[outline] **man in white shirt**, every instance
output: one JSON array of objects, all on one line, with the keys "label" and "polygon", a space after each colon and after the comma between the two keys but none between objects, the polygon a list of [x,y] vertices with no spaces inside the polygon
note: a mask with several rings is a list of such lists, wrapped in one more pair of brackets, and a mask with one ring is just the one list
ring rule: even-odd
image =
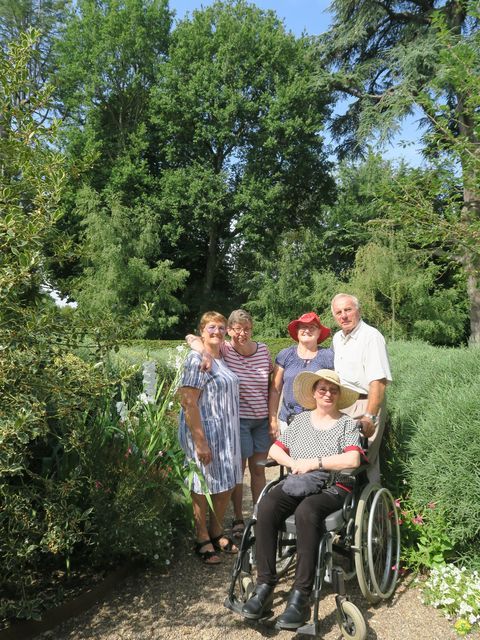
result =
[{"label": "man in white shirt", "polygon": [[334,361],[334,369],[339,374],[342,384],[361,394],[355,404],[342,411],[361,422],[363,434],[369,438],[368,458],[374,467],[368,473],[370,482],[380,482],[380,473],[378,453],[385,422],[384,394],[387,384],[392,381],[390,367],[384,337],[378,330],[364,322],[361,318],[359,300],[350,294],[339,293],[332,300],[331,307],[333,316],[340,329],[333,337]]}]

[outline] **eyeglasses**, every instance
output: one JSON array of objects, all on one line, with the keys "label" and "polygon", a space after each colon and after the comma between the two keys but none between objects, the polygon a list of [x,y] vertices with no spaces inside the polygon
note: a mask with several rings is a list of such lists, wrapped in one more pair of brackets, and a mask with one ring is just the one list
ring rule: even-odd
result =
[{"label": "eyeglasses", "polygon": [[307,331],[311,333],[312,333],[316,330],[320,330],[319,329],[318,325],[314,324],[307,324],[303,325],[299,325],[298,328],[299,333],[300,331],[304,332]]},{"label": "eyeglasses", "polygon": [[329,387],[317,386],[314,390],[314,392],[318,392],[322,396],[327,394],[328,393],[333,396],[334,395],[340,394],[340,390],[336,387]]},{"label": "eyeglasses", "polygon": [[242,334],[247,335],[252,332],[252,328],[250,327],[242,327],[238,328],[234,327],[230,327],[230,330],[233,331],[236,336],[238,336]]},{"label": "eyeglasses", "polygon": [[226,332],[226,328],[222,325],[207,325],[206,327],[205,325],[205,329],[209,334],[213,334],[217,331],[224,334]]}]

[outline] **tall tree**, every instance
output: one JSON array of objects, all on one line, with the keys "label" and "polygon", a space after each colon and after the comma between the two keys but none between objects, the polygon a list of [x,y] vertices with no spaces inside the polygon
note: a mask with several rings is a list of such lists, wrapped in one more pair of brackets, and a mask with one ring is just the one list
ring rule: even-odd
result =
[{"label": "tall tree", "polygon": [[480,252],[466,250],[467,238],[476,228],[480,220],[480,192],[478,186],[480,155],[479,124],[479,92],[472,89],[472,83],[478,85],[478,69],[480,65],[479,32],[479,15],[474,3],[457,0],[385,0],[381,2],[374,0],[336,0],[332,5],[335,15],[332,28],[321,41],[320,52],[334,70],[331,80],[339,94],[351,98],[346,114],[337,118],[333,126],[333,132],[344,137],[338,151],[345,153],[358,149],[359,142],[374,131],[393,132],[403,118],[416,107],[423,111],[428,129],[426,150],[433,156],[438,153],[454,155],[459,162],[462,202],[457,214],[457,231],[463,229],[462,240],[453,248],[467,275],[470,306],[471,343],[480,343]]},{"label": "tall tree", "polygon": [[[78,0],[66,23],[62,38],[57,47],[58,62],[57,91],[65,124],[65,145],[75,163],[74,167],[81,172],[82,181],[88,180],[90,186],[101,190],[114,181],[113,192],[121,191],[124,198],[132,198],[143,186],[141,180],[131,179],[129,173],[141,174],[143,151],[131,140],[142,139],[148,112],[150,91],[155,80],[157,69],[166,55],[172,16],[168,9],[168,0]],[[136,153],[141,156],[135,164]],[[138,187],[132,194],[131,187]]]},{"label": "tall tree", "polygon": [[[137,334],[155,336],[175,324],[182,307],[174,293],[182,288],[187,272],[173,267],[157,246],[152,211],[146,201],[155,177],[151,170],[149,122],[149,106],[152,87],[156,81],[158,68],[166,57],[172,15],[165,0],[79,0],[67,20],[62,38],[57,47],[59,66],[56,78],[57,93],[63,117],[63,144],[70,163],[71,175],[69,190],[64,200],[66,215],[64,228],[77,248],[73,261],[56,272],[63,277],[64,289],[76,298],[82,307],[97,317],[107,314],[122,320],[135,321]],[[147,305],[151,313],[144,313]]]},{"label": "tall tree", "polygon": [[256,252],[271,252],[281,231],[306,223],[314,226],[320,209],[333,190],[321,132],[327,111],[327,95],[312,82],[315,62],[309,40],[287,33],[273,11],[263,11],[241,0],[215,3],[184,20],[175,28],[169,58],[161,71],[152,106],[152,120],[156,129],[159,166],[163,168],[155,202],[162,245],[176,257],[177,264],[189,268],[199,307],[209,306],[227,292],[226,276],[233,273],[241,279]]},{"label": "tall tree", "polygon": [[[22,88],[22,93],[17,96],[17,100],[30,100],[33,93],[40,89],[51,76],[55,68],[55,63],[53,51],[60,27],[64,22],[67,9],[70,0],[17,0],[13,2],[9,0],[0,0],[0,48],[6,52],[11,42],[19,39],[23,33],[30,29],[34,29],[37,35],[33,47],[32,55],[27,63],[29,81]],[[50,118],[55,111],[53,102],[41,113],[36,114],[37,118],[46,120]]]}]

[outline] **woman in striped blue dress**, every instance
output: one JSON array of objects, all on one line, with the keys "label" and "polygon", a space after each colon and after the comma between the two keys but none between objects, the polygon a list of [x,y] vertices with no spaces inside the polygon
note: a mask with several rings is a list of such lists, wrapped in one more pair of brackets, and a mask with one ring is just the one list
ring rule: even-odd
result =
[{"label": "woman in striped blue dress", "polygon": [[187,356],[179,391],[181,406],[179,429],[179,441],[188,461],[194,461],[202,474],[213,504],[213,512],[209,510],[204,488],[199,476],[195,473],[191,490],[196,533],[195,551],[207,565],[220,563],[219,551],[234,553],[239,550],[223,532],[223,520],[232,490],[242,479],[239,421],[239,382],[237,377],[223,362],[220,349],[225,336],[227,325],[226,318],[217,312],[207,312],[201,318],[199,328],[204,348],[213,358],[213,367],[208,371],[202,371],[200,367],[202,356],[194,351]]}]

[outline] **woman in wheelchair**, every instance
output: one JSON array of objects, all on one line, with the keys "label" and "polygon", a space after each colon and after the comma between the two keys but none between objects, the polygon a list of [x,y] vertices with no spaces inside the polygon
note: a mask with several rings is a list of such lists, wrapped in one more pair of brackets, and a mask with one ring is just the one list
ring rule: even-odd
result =
[{"label": "woman in wheelchair", "polygon": [[293,629],[300,627],[310,618],[310,595],[314,581],[316,558],[320,540],[324,532],[324,519],[331,513],[342,508],[345,497],[351,490],[351,479],[339,473],[342,469],[359,467],[362,450],[360,444],[360,432],[353,419],[341,413],[340,409],[350,406],[357,398],[356,393],[341,385],[337,374],[327,368],[314,372],[302,372],[294,380],[294,394],[298,403],[309,410],[297,415],[284,432],[269,450],[269,457],[291,469],[291,474],[263,496],[258,505],[256,532],[257,583],[251,597],[242,605],[241,613],[246,619],[259,620],[271,609],[276,581],[276,545],[278,533],[287,517],[295,513],[297,536],[297,557],[294,583],[285,610],[277,620],[277,628]]}]

